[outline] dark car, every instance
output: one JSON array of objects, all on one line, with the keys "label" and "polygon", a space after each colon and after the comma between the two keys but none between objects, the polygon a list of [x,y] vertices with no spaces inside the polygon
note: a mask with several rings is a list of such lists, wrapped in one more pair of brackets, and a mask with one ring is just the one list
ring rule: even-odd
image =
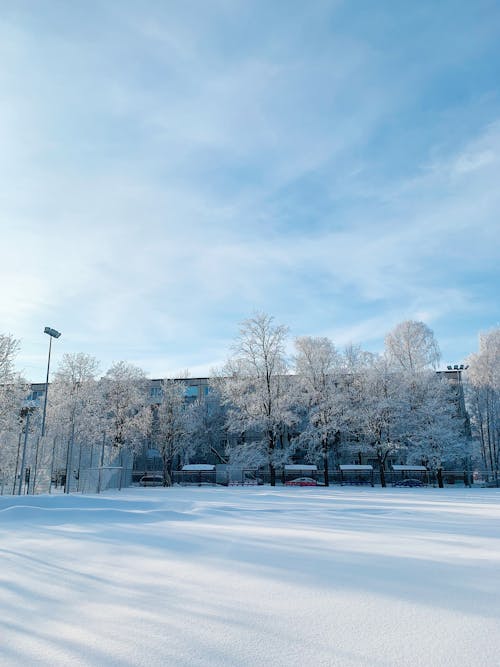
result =
[{"label": "dark car", "polygon": [[140,486],[159,486],[163,485],[163,476],[158,474],[147,474],[140,478]]}]

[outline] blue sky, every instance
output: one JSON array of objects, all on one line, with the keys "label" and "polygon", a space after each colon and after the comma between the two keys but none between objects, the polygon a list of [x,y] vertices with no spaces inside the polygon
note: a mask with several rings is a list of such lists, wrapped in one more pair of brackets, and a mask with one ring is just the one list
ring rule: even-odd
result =
[{"label": "blue sky", "polygon": [[22,339],[18,365],[31,381],[44,378],[48,340],[42,330],[47,324],[64,332],[54,348],[54,365],[64,352],[86,352],[100,358],[103,370],[121,358],[142,366],[152,377],[176,375],[187,369],[194,375],[205,375],[226,358],[240,321],[259,309],[290,327],[291,335],[327,335],[340,347],[351,341],[373,352],[382,350],[384,334],[404,318],[424,320],[435,332],[446,363],[458,363],[477,348],[477,332],[499,325],[500,97],[500,7],[496,1],[456,2],[245,2],[218,0],[213,2],[16,0],[0,2],[0,331]]}]

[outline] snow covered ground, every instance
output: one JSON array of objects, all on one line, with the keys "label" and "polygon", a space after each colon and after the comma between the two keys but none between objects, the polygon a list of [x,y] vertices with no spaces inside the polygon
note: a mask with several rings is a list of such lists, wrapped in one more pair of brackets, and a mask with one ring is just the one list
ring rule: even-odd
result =
[{"label": "snow covered ground", "polygon": [[60,665],[205,667],[209,666],[398,665],[500,665],[500,493],[494,489],[334,489],[252,487],[248,488],[134,489],[97,496],[0,496],[0,665]]}]

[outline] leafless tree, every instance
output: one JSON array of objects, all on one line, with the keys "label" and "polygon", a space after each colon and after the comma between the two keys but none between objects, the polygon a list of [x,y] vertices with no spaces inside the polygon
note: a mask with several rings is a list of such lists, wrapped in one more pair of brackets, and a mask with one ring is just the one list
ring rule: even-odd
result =
[{"label": "leafless tree", "polygon": [[427,325],[420,321],[407,320],[397,325],[385,338],[385,344],[386,354],[389,360],[395,367],[405,371],[414,372],[429,367],[435,368],[440,358],[439,347],[432,331]]},{"label": "leafless tree", "polygon": [[296,338],[295,368],[297,379],[299,400],[305,407],[306,424],[298,439],[301,446],[305,447],[309,460],[322,457],[325,486],[329,486],[329,452],[339,443],[340,431],[343,426],[343,395],[339,386],[341,362],[341,358],[330,339],[323,337],[307,337]]},{"label": "leafless tree", "polygon": [[498,485],[500,481],[499,476],[500,452],[500,327],[480,334],[479,347],[479,352],[471,355],[468,359],[469,368],[467,372],[468,380],[466,387],[467,400],[475,435],[479,439],[482,458],[486,469],[493,477]]},{"label": "leafless tree", "polygon": [[[276,466],[286,461],[289,456],[289,443],[287,439],[287,428],[293,423],[295,418],[290,404],[290,395],[288,377],[288,364],[285,354],[285,345],[288,333],[287,327],[274,324],[273,317],[263,313],[257,313],[250,318],[242,322],[239,333],[233,347],[234,352],[224,369],[225,381],[222,386],[223,396],[227,408],[228,430],[239,436],[238,446],[252,456],[253,465],[263,460],[269,468],[271,485],[275,485],[276,475]],[[241,450],[237,456],[241,459]],[[253,442],[247,441],[250,436]]]}]

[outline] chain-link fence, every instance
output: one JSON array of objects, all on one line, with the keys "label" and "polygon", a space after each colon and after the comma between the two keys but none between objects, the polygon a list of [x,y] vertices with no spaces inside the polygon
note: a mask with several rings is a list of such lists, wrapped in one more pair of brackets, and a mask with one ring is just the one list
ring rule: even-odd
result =
[{"label": "chain-link fence", "polygon": [[16,479],[9,477],[0,478],[0,494],[19,495],[24,495],[68,493],[82,493],[86,494],[97,493],[112,489],[120,489],[131,486],[132,480],[132,470],[121,466],[101,466],[101,467],[73,470],[67,478],[65,469],[52,470],[48,468],[38,469],[36,476],[30,467],[26,468],[22,476],[18,475]]},{"label": "chain-link fence", "polygon": [[123,487],[127,487],[131,485],[131,470],[127,469],[122,466],[102,466],[102,467],[86,469],[82,471],[79,477],[76,481],[76,491],[83,493],[99,493],[106,490],[115,489],[121,490]]},{"label": "chain-link fence", "polygon": [[[35,471],[30,465],[25,468],[22,475],[9,475],[4,473],[0,478],[0,495],[11,495],[73,493],[93,494],[113,489],[119,490],[131,486],[143,486],[140,481],[149,471],[140,472],[124,466],[107,465],[78,470],[74,469],[67,480],[65,468],[54,469],[46,467],[39,468]],[[268,470],[240,469],[228,469],[220,471],[173,471],[172,483],[182,486],[256,486],[270,483],[270,474]],[[479,471],[443,470],[441,474],[442,483],[444,488],[485,487],[491,488],[500,487],[500,474]],[[386,487],[439,487],[438,475],[436,471],[426,471],[420,474],[409,472],[402,474],[396,474],[392,471],[385,471]],[[374,468],[373,475],[346,475],[337,470],[330,471],[328,476],[329,486],[381,486],[380,472]],[[309,473],[308,477],[316,485],[320,487],[324,486],[324,473],[320,469]],[[276,483],[278,487],[286,485],[287,481],[293,481],[280,470],[276,471]],[[157,485],[161,485],[162,472],[154,471],[160,480]]]}]

